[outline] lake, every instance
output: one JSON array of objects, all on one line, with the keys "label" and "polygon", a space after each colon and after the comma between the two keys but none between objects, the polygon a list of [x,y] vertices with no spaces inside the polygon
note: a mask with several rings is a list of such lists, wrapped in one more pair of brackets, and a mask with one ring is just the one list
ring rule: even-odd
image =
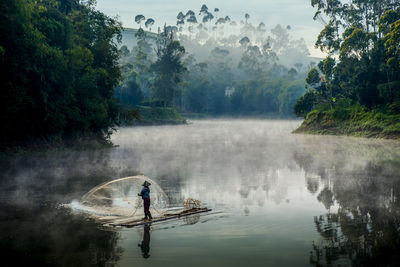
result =
[{"label": "lake", "polygon": [[[46,266],[395,266],[400,264],[400,204],[400,142],[386,140],[290,134],[302,121],[284,120],[221,119],[217,120],[195,120],[186,125],[121,128],[112,135],[112,142],[119,147],[96,151],[66,151],[31,154],[1,160],[0,203],[0,237],[1,255],[4,262],[12,262],[11,266],[23,265]],[[162,187],[172,203],[177,205],[187,198],[197,199],[213,212],[145,227],[125,228],[108,228],[73,209],[69,204],[79,200],[84,194],[97,185],[111,180],[143,173]]]}]

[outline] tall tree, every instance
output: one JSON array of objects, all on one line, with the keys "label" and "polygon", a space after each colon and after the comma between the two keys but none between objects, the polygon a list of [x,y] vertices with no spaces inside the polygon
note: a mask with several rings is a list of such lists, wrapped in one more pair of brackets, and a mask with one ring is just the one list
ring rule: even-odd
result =
[{"label": "tall tree", "polygon": [[[370,109],[392,103],[400,100],[400,94],[398,89],[400,85],[399,66],[399,51],[398,47],[399,41],[398,37],[400,13],[400,1],[394,0],[377,1],[373,0],[355,0],[351,1],[327,0],[312,0],[312,6],[316,7],[317,11],[314,18],[329,19],[329,21],[319,35],[316,44],[321,50],[334,54],[338,53],[340,61],[336,64],[330,56],[318,65],[323,75],[322,85],[316,88],[323,88],[329,95],[331,103],[337,98],[346,98],[359,103]],[[311,69],[309,77],[315,75],[315,69]],[[318,99],[319,103],[325,99]]]},{"label": "tall tree", "polygon": [[111,126],[116,123],[117,108],[114,96],[114,87],[119,83],[120,73],[118,62],[119,53],[115,42],[120,40],[120,23],[95,10],[93,0],[83,4],[77,0],[62,1],[58,0],[27,1],[17,0],[1,1],[0,6],[0,84],[2,90],[0,114],[3,124],[8,126],[1,133],[1,143],[10,142],[21,142],[40,137],[45,138],[52,136],[63,138],[80,134],[95,134],[101,137],[106,137]]},{"label": "tall tree", "polygon": [[159,34],[157,41],[157,49],[156,47],[157,60],[152,65],[152,69],[156,76],[153,88],[153,97],[162,102],[164,107],[171,105],[175,97],[179,97],[180,92],[177,85],[182,81],[182,75],[186,70],[182,62],[182,59],[185,53],[184,47],[180,45],[179,41],[174,40],[173,36],[173,32],[168,32],[166,27],[164,27],[164,31]]}]

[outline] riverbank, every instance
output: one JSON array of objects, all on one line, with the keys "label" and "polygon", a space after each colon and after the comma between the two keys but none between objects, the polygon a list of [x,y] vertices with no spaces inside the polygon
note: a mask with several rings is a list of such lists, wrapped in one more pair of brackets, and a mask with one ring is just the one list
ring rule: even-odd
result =
[{"label": "riverbank", "polygon": [[43,136],[43,137],[30,140],[27,140],[23,142],[4,144],[0,145],[0,158],[6,158],[18,155],[31,154],[37,153],[44,154],[52,153],[62,151],[73,151],[96,150],[109,149],[114,147],[114,145],[110,140],[110,138],[101,134],[88,134],[84,135],[77,135],[73,137],[65,137],[63,138],[57,135],[51,136]]},{"label": "riverbank", "polygon": [[290,120],[297,119],[294,115],[292,116],[276,113],[278,112],[271,112],[269,113],[259,113],[237,114],[228,113],[218,114],[196,113],[180,113],[184,118],[189,119],[261,119],[282,120]]},{"label": "riverbank", "polygon": [[[71,136],[52,135],[29,139],[23,141],[11,143],[0,144],[0,157],[7,157],[15,155],[34,153],[49,153],[69,150],[73,151],[88,150],[93,150],[108,149],[114,147],[114,145],[107,134],[99,133],[78,134]],[[128,122],[121,122],[121,126],[137,126],[160,125],[175,125],[188,123],[174,108],[172,108],[141,106],[138,109],[138,113],[132,112],[136,114],[127,114],[131,117]],[[140,121],[133,119],[136,115],[140,117]]]},{"label": "riverbank", "polygon": [[292,133],[320,134],[325,135],[345,135],[358,137],[375,138],[380,138],[400,140],[400,114],[392,108],[390,108],[383,110],[377,110],[365,111],[361,109],[354,108],[348,109],[336,108],[328,110],[315,110],[309,113],[304,121],[299,128]]},{"label": "riverbank", "polygon": [[165,125],[178,124],[184,124],[187,122],[185,118],[181,116],[175,108],[169,107],[157,107],[143,106],[139,106],[138,109],[139,113],[140,121],[135,121],[132,125],[162,125],[167,124]]}]

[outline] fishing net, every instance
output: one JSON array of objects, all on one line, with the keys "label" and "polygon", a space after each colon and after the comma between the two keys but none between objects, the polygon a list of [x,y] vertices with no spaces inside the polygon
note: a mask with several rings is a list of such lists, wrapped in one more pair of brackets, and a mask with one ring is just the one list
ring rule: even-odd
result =
[{"label": "fishing net", "polygon": [[79,209],[83,210],[90,214],[98,219],[108,220],[106,219],[131,218],[139,218],[144,216],[143,206],[143,202],[139,194],[143,188],[142,184],[146,181],[150,182],[150,195],[151,201],[150,212],[154,215],[161,215],[166,212],[168,205],[168,197],[158,184],[142,174],[137,176],[134,176],[117,179],[97,186],[84,195],[81,200]]},{"label": "fishing net", "polygon": [[191,209],[200,208],[201,204],[200,201],[192,198],[187,198],[189,199],[184,200],[183,205],[186,209]]}]

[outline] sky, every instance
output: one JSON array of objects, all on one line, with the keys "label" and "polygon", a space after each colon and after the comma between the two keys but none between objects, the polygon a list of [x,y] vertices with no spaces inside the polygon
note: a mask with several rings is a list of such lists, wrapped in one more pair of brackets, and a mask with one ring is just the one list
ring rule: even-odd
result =
[{"label": "sky", "polygon": [[285,26],[290,25],[292,29],[291,35],[295,38],[304,38],[308,46],[312,56],[322,57],[324,55],[320,51],[314,48],[315,41],[319,33],[324,26],[320,22],[312,20],[315,10],[311,5],[311,0],[207,0],[199,1],[193,0],[97,0],[97,9],[108,15],[113,17],[118,16],[124,27],[135,28],[139,27],[134,21],[134,17],[139,14],[143,14],[146,18],[153,18],[156,22],[153,29],[163,25],[176,25],[176,15],[181,11],[185,14],[188,10],[192,10],[197,14],[204,3],[209,9],[220,8],[219,16],[228,16],[238,22],[243,19],[247,12],[250,16],[250,21],[257,26],[261,21],[266,24],[268,29],[270,29],[278,24]]}]

